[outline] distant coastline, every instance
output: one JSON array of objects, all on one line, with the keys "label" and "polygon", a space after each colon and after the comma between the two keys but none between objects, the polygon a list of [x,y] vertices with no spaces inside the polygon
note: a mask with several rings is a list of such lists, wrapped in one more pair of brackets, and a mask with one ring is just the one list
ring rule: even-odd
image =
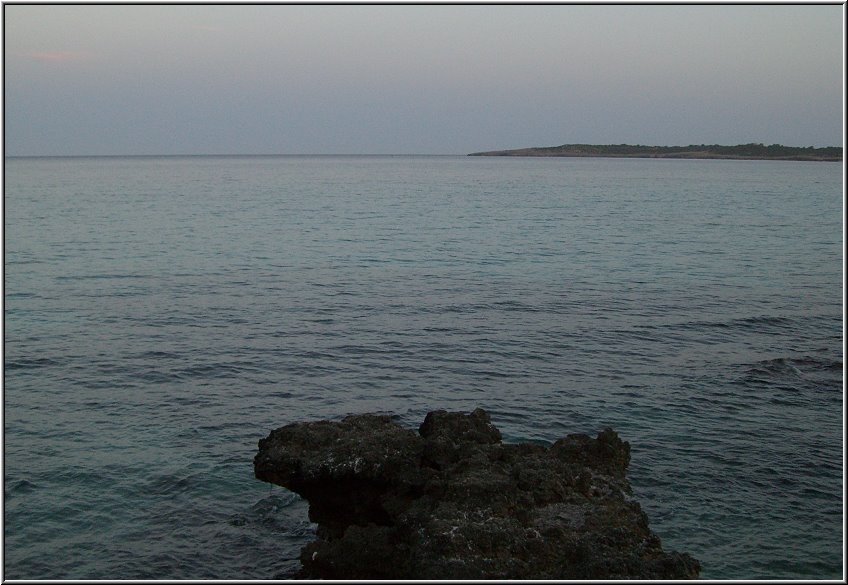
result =
[{"label": "distant coastline", "polygon": [[843,149],[839,147],[793,147],[774,144],[766,146],[759,142],[734,146],[710,145],[670,146],[652,146],[620,144],[615,145],[566,144],[561,146],[524,148],[520,149],[480,152],[472,153],[467,156],[555,157],[591,157],[721,159],[762,160],[825,161],[839,162],[843,160]]}]

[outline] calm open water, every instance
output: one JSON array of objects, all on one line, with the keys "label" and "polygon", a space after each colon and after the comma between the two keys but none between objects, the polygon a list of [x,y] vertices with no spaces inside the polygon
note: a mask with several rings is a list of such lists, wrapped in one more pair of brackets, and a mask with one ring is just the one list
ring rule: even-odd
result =
[{"label": "calm open water", "polygon": [[428,410],[487,408],[507,441],[552,441],[574,431],[593,434],[610,425],[632,444],[631,483],[665,548],[689,552],[703,563],[703,578],[842,578],[843,574],[843,178],[840,164],[762,161],[417,157],[145,157],[5,160],[4,459],[5,579],[287,578],[298,566],[298,549],[313,536],[303,500],[252,478],[256,442],[284,423],[383,411],[416,428]]}]

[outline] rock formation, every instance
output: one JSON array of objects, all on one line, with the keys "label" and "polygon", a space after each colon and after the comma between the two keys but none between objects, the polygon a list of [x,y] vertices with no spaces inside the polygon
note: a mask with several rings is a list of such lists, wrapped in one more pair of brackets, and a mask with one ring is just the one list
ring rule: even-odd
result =
[{"label": "rock formation", "polygon": [[630,446],[609,428],[593,439],[586,435],[569,435],[548,447],[535,444],[503,444],[487,413],[479,408],[470,414],[435,411],[428,414],[417,432],[401,427],[385,415],[351,415],[340,421],[305,422],[280,427],[260,442],[254,465],[256,478],[286,487],[309,500],[309,519],[318,524],[317,540],[305,546],[301,554],[302,569],[297,578],[344,579],[664,579],[697,578],[700,563],[687,554],[663,551],[658,537],[650,532],[646,515],[633,499],[625,476]]}]

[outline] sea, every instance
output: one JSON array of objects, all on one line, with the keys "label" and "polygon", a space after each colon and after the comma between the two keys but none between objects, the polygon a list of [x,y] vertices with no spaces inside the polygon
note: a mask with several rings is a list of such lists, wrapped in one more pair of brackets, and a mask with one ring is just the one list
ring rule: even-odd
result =
[{"label": "sea", "polygon": [[430,410],[487,410],[507,442],[550,443],[573,432],[594,435],[609,426],[631,445],[630,483],[664,549],[687,552],[701,561],[703,579],[844,579],[844,177],[841,163],[776,161],[432,156],[177,156],[4,159],[3,566],[5,579],[288,579],[299,569],[299,549],[315,537],[306,502],[285,489],[253,478],[257,442],[282,425],[378,411],[415,430]]}]

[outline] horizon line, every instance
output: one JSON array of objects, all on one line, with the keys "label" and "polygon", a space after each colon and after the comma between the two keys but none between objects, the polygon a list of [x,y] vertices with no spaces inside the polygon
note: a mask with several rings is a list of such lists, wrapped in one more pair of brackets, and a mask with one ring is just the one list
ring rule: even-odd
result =
[{"label": "horizon line", "polygon": [[158,158],[167,157],[323,157],[361,156],[366,157],[398,157],[429,156],[443,157],[452,156],[466,156],[466,153],[199,153],[143,154],[21,154],[9,155],[4,153],[4,159],[19,158],[117,158],[140,157]]},{"label": "horizon line", "polygon": [[613,143],[604,144],[596,143],[576,142],[553,146],[539,146],[480,151],[465,153],[178,153],[94,154],[17,154],[9,155],[4,152],[3,156],[4,160],[14,158],[116,158],[139,157],[157,158],[168,157],[337,157],[351,156],[372,157],[402,157],[431,156],[435,157],[466,156],[473,154],[519,150],[549,149],[570,146],[615,147],[625,146],[648,148],[686,148],[696,146],[714,146],[725,147],[744,146],[758,144],[765,146],[777,146],[789,148],[805,149],[809,148],[820,149],[840,148],[845,149],[845,145],[817,146],[792,146],[776,143],[769,145],[754,142],[724,145],[716,143],[708,144],[704,143],[684,145],[649,145],[645,144]]}]

